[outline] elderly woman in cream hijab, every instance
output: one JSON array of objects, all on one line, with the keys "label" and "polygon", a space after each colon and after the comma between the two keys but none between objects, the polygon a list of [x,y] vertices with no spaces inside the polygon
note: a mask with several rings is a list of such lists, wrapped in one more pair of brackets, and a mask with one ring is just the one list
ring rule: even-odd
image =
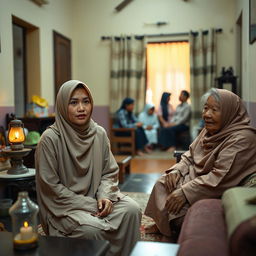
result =
[{"label": "elderly woman in cream hijab", "polygon": [[111,245],[108,255],[129,255],[130,251],[140,237],[140,228],[141,213],[138,204],[127,196],[120,193],[118,186],[118,166],[111,152],[108,138],[104,129],[95,123],[91,118],[93,107],[93,99],[89,89],[83,82],[72,80],[63,84],[59,90],[56,102],[56,114],[55,123],[46,130],[42,135],[36,151],[36,178],[37,196],[40,209],[40,218],[43,229],[47,235],[89,239],[108,240]]},{"label": "elderly woman in cream hijab", "polygon": [[146,228],[146,232],[150,233],[159,231],[166,236],[172,236],[174,232],[178,230],[189,206],[201,199],[214,198],[220,198],[225,190],[242,184],[244,179],[255,172],[256,160],[256,130],[250,124],[250,119],[241,99],[232,92],[222,89],[217,89],[213,88],[203,96],[204,102],[202,116],[206,124],[198,136],[190,146],[189,150],[182,155],[181,161],[173,166],[164,173],[156,183],[150,196],[145,212],[145,214],[156,220],[154,225]]}]

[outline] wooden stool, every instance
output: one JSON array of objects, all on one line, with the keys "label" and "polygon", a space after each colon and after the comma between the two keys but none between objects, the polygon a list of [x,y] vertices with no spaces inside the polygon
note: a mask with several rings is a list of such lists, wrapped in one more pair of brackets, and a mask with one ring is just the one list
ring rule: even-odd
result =
[{"label": "wooden stool", "polygon": [[124,179],[124,176],[125,172],[130,172],[130,164],[132,157],[127,155],[114,155],[114,157],[119,167],[119,182],[122,183],[123,183]]}]

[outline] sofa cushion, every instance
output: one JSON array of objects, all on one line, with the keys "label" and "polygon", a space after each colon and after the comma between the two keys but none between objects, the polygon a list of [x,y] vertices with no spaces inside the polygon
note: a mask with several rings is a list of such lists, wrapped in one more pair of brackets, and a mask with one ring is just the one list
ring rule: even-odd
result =
[{"label": "sofa cushion", "polygon": [[226,190],[222,197],[222,202],[224,210],[228,233],[228,240],[230,251],[232,256],[243,256],[256,255],[256,206],[255,202],[256,194],[256,188],[237,187]]},{"label": "sofa cushion", "polygon": [[205,199],[197,202],[191,206],[186,215],[183,223],[178,241],[180,248],[178,254],[180,256],[217,256],[224,256],[228,255],[227,231],[225,222],[224,213],[220,199]]},{"label": "sofa cushion", "polygon": [[236,187],[232,188],[225,191],[222,197],[222,204],[224,209],[226,222],[227,223],[228,237],[230,238],[234,231],[238,228],[241,223],[245,221],[250,219],[251,217],[256,216],[256,205],[247,203],[249,202],[247,201],[255,197],[256,197],[256,188]]}]

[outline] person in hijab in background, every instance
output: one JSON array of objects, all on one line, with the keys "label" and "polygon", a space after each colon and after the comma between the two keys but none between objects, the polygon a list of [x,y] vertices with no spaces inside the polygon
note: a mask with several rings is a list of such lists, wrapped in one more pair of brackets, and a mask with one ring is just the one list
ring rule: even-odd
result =
[{"label": "person in hijab in background", "polygon": [[236,95],[228,90],[212,88],[203,97],[204,105],[202,115],[205,125],[200,133],[190,146],[189,150],[182,155],[181,161],[173,166],[165,172],[156,183],[151,193],[145,212],[145,214],[153,218],[156,224],[145,229],[149,233],[158,231],[167,236],[173,235],[173,232],[178,231],[188,208],[198,200],[210,198],[220,198],[225,190],[243,184],[250,174],[255,173],[256,159],[256,129],[250,126],[250,119],[241,99]]},{"label": "person in hijab in background", "polygon": [[160,125],[159,122],[157,115],[155,113],[155,107],[153,104],[149,103],[150,104],[146,104],[144,108],[144,111],[139,114],[138,118],[139,122],[143,123],[143,128],[145,132],[146,136],[148,140],[148,144],[151,149],[153,149],[158,143],[158,129]]},{"label": "person in hijab in background", "polygon": [[[151,151],[147,144],[148,144],[148,140],[145,134],[143,127],[143,123],[138,121],[138,119],[134,114],[133,112],[134,108],[134,99],[128,97],[123,100],[121,105],[119,109],[118,109],[116,113],[116,117],[117,123],[115,124],[117,127],[124,128],[136,128],[135,133],[135,141],[137,152],[137,154],[141,156],[144,155],[144,152],[148,153],[152,152]],[[124,135],[124,133],[121,134]]]},{"label": "person in hijab in background", "polygon": [[138,204],[130,198],[120,193],[118,186],[118,166],[111,152],[109,140],[104,129],[95,123],[91,118],[93,107],[93,100],[89,88],[82,82],[75,80],[70,80],[63,84],[59,90],[56,101],[56,110],[55,123],[48,128],[42,135],[36,150],[36,177],[37,197],[40,208],[40,218],[43,229],[47,235],[54,236],[103,240],[108,240],[111,246],[107,255],[128,255],[140,236],[140,226],[141,214]]},{"label": "person in hijab in background", "polygon": [[167,92],[163,92],[161,99],[159,108],[158,109],[157,113],[160,123],[162,127],[168,127],[171,122],[172,119],[175,111],[173,105],[169,103],[170,101],[170,99],[171,93]]}]

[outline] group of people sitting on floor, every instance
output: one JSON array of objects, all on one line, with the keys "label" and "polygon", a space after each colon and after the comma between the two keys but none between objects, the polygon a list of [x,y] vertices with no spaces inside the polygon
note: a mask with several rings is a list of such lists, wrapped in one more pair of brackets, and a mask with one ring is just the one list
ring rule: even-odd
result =
[{"label": "group of people sitting on floor", "polygon": [[145,153],[150,153],[155,146],[160,146],[161,149],[171,152],[175,150],[177,143],[177,136],[181,133],[189,130],[191,114],[191,108],[187,101],[190,95],[185,89],[180,94],[179,99],[181,103],[177,106],[176,111],[170,102],[171,93],[165,92],[162,95],[160,105],[157,112],[155,110],[155,106],[152,104],[146,104],[144,110],[136,117],[133,112],[135,103],[133,99],[128,97],[124,99],[120,107],[116,113],[117,127],[124,128],[136,128],[135,135],[137,154],[142,155]]},{"label": "group of people sitting on floor", "polygon": [[[129,255],[136,242],[140,239],[140,226],[142,213],[138,204],[128,196],[120,192],[118,185],[118,166],[111,151],[109,139],[104,129],[92,120],[93,98],[89,89],[82,81],[72,80],[63,84],[59,90],[56,102],[56,121],[42,134],[36,150],[36,179],[37,197],[40,208],[40,219],[43,229],[47,235],[65,237],[108,240],[111,244],[107,255]],[[145,214],[153,218],[156,223],[152,226],[147,227],[146,232],[160,232],[164,235],[169,237],[178,232],[188,208],[198,200],[206,198],[220,198],[224,191],[240,184],[243,179],[255,172],[256,160],[256,129],[250,126],[250,119],[241,99],[233,93],[222,89],[212,89],[204,95],[202,116],[204,123],[204,128],[190,146],[189,150],[183,154],[181,161],[166,171],[155,184],[146,207]],[[132,100],[120,108],[120,123],[133,118],[132,111]],[[135,125],[143,131],[144,124],[134,118]],[[140,145],[147,145],[146,132]],[[183,105],[188,96],[185,94],[180,96]]]}]

